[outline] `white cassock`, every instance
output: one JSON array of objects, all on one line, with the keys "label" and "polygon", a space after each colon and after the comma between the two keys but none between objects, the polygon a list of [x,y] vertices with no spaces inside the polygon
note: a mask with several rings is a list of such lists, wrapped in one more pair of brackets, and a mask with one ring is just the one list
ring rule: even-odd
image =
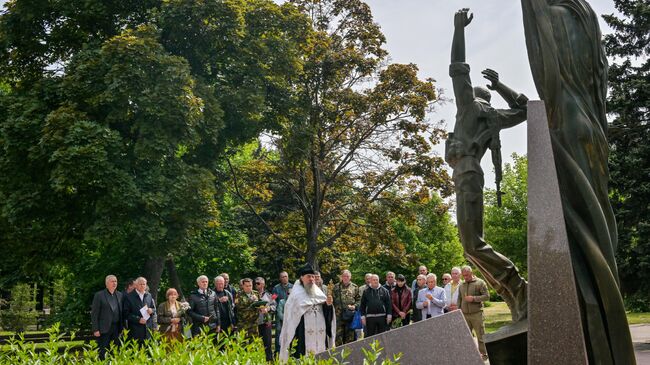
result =
[{"label": "white cassock", "polygon": [[285,304],[284,311],[284,319],[280,337],[280,361],[285,362],[288,360],[290,347],[295,335],[297,328],[304,315],[305,339],[305,347],[306,353],[317,353],[325,351],[335,343],[336,327],[336,321],[335,314],[332,312],[332,317],[331,328],[332,336],[328,337],[326,331],[326,325],[323,310],[323,305],[326,300],[326,296],[318,286],[314,286],[315,292],[313,296],[309,296],[298,279],[295,284]]}]

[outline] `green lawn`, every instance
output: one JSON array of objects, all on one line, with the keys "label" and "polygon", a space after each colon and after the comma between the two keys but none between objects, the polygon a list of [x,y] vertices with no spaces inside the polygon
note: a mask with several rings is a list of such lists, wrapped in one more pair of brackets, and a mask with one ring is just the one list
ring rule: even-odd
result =
[{"label": "green lawn", "polygon": [[629,313],[628,311],[627,316],[629,325],[636,324],[645,324],[650,323],[650,313],[646,312],[642,313]]},{"label": "green lawn", "polygon": [[489,333],[493,332],[504,325],[510,323],[511,319],[510,312],[505,302],[491,302],[490,306],[484,309],[485,321],[486,332]]},{"label": "green lawn", "polygon": [[[485,316],[485,322],[486,332],[490,333],[495,331],[502,326],[509,323],[511,319],[509,310],[504,302],[492,302],[490,306],[485,308],[484,312]],[[627,313],[628,323],[631,324],[650,324],[650,313],[646,312],[647,313]]]}]

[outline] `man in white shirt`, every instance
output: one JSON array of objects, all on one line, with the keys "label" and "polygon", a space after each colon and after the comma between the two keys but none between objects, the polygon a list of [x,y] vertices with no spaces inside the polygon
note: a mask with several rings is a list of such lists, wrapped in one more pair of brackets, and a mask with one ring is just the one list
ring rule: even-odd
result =
[{"label": "man in white shirt", "polygon": [[444,288],[445,291],[446,301],[445,311],[452,311],[458,309],[457,305],[458,299],[458,289],[461,283],[460,281],[461,275],[461,270],[458,266],[451,269],[450,279],[446,284]]}]

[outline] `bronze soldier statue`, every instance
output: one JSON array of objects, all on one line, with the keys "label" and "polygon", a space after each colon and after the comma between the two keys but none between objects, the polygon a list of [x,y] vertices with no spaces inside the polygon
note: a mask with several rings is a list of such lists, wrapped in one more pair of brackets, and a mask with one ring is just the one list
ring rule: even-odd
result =
[{"label": "bronze soldier statue", "polygon": [[520,276],[516,267],[509,259],[494,250],[483,238],[483,197],[484,175],[479,163],[489,147],[492,151],[494,160],[500,165],[500,155],[499,130],[517,125],[526,120],[528,98],[522,94],[517,93],[507,87],[500,81],[497,72],[486,68],[482,73],[489,82],[488,88],[497,92],[508,104],[511,109],[495,109],[490,104],[491,95],[488,89],[481,87],[473,87],[469,76],[470,68],[465,59],[465,44],[464,29],[471,21],[474,15],[468,15],[468,9],[462,9],[455,14],[454,23],[455,28],[452,45],[450,72],[452,78],[457,111],[454,132],[449,134],[446,144],[445,159],[453,169],[453,180],[455,184],[457,207],[457,218],[460,237],[467,259],[477,267],[487,281],[507,303],[511,311],[513,322],[527,318],[526,281]]}]

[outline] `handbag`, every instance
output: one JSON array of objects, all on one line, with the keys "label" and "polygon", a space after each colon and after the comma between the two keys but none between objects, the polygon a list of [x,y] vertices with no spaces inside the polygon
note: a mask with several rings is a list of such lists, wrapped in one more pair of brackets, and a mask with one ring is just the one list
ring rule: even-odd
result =
[{"label": "handbag", "polygon": [[355,318],[357,311],[348,309],[345,309],[342,313],[342,318],[344,322],[350,322]]},{"label": "handbag", "polygon": [[361,319],[361,314],[359,310],[355,311],[354,312],[354,316],[352,321],[349,326],[349,328],[353,330],[362,329],[363,327]]}]

